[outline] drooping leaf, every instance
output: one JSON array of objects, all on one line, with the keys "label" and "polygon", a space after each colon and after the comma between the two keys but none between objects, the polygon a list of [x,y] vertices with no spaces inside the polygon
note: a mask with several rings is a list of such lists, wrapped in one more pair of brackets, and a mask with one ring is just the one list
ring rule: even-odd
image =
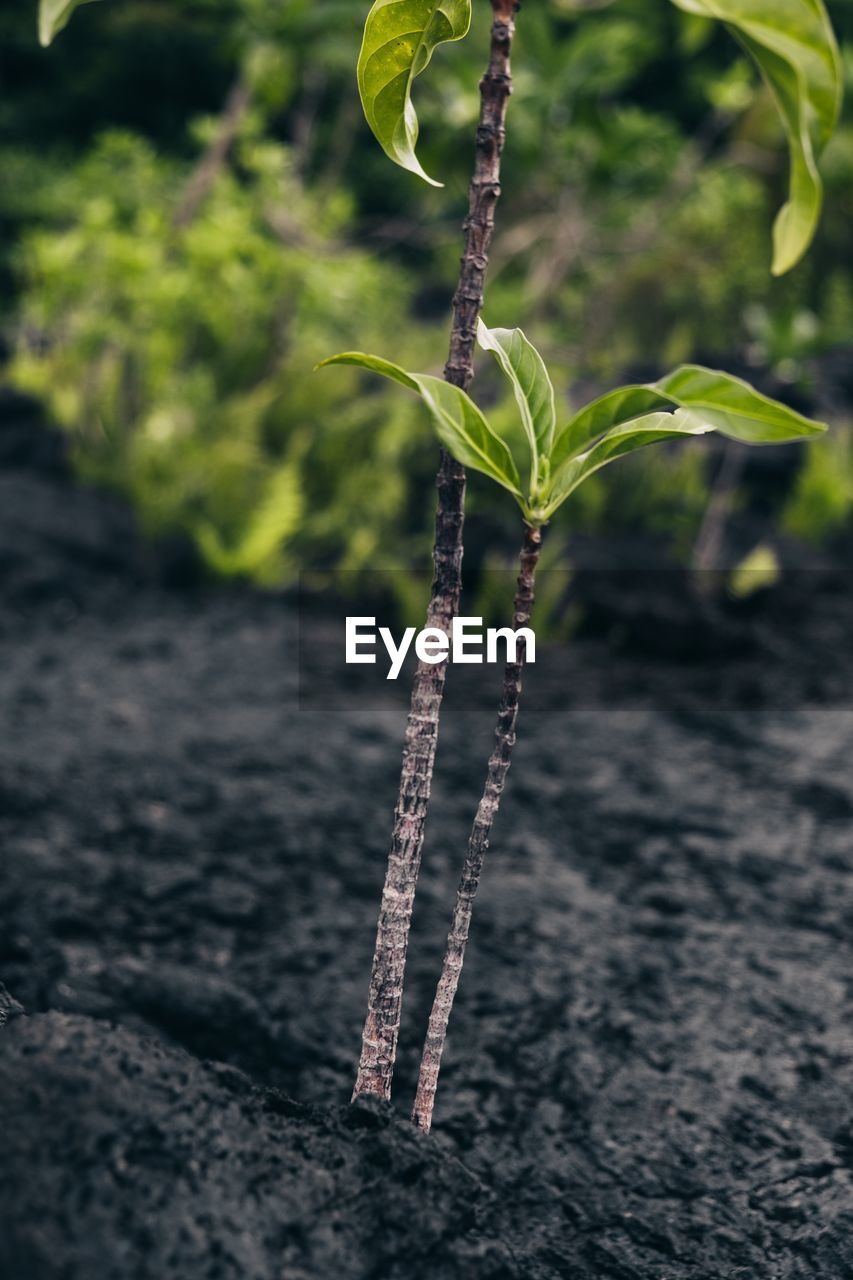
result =
[{"label": "drooping leaf", "polygon": [[398,366],[381,358],[357,352],[347,352],[331,357],[320,364],[317,368],[337,364],[346,364],[359,366],[398,382],[419,394],[426,405],[438,437],[449,453],[465,466],[484,473],[521,500],[521,483],[516,465],[506,444],[493,430],[483,414],[464,391],[434,376],[408,373]]},{"label": "drooping leaf", "polygon": [[689,13],[725,21],[756,62],[775,99],[788,139],[790,154],[789,198],[777,217],[774,229],[773,273],[780,276],[792,268],[806,252],[816,230],[822,202],[822,187],[817,161],[837,122],[842,95],[842,70],[838,48],[823,0],[672,0],[679,7]]},{"label": "drooping leaf", "polygon": [[91,2],[91,0],[40,0],[39,13],[39,42],[44,47],[49,46],[55,36],[67,25],[74,10],[82,4]]},{"label": "drooping leaf", "polygon": [[629,385],[601,396],[579,411],[557,436],[551,456],[552,474],[564,463],[586,451],[593,441],[617,427],[645,413],[678,407],[700,411],[712,428],[731,438],[754,444],[781,443],[820,434],[826,429],[825,424],[816,423],[777,401],[763,395],[743,380],[728,374],[696,365],[683,365],[654,384]]},{"label": "drooping leaf", "polygon": [[425,173],[415,153],[419,129],[417,117],[411,98],[413,80],[427,67],[438,44],[462,39],[469,30],[472,13],[472,0],[375,0],[367,18],[358,66],[358,83],[364,114],[371,129],[386,153],[394,162],[435,186],[442,186]]},{"label": "drooping leaf", "polygon": [[481,319],[478,324],[478,341],[481,348],[492,353],[512,387],[530,449],[530,488],[535,489],[544,478],[540,470],[540,460],[547,459],[551,451],[556,423],[554,388],[542,358],[520,329],[488,329]]}]

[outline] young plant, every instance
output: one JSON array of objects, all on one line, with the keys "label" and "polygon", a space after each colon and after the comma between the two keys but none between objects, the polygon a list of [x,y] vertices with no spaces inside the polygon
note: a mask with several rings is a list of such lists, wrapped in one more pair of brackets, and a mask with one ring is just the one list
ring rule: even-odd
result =
[{"label": "young plant", "polygon": [[[434,550],[434,577],[426,625],[447,630],[459,607],[466,464],[489,474],[518,498],[530,530],[526,564],[530,600],[539,539],[532,535],[586,475],[622,453],[674,434],[698,434],[687,417],[666,429],[652,424],[655,411],[638,411],[649,420],[638,435],[627,429],[634,419],[615,420],[599,435],[593,432],[590,450],[566,454],[565,433],[540,435],[541,419],[533,424],[533,464],[525,494],[512,456],[465,395],[473,376],[473,351],[498,198],[507,101],[511,92],[510,57],[518,0],[490,0],[493,16],[489,64],[481,85],[481,107],[461,269],[455,296],[445,383],[412,376],[385,362],[374,361],[372,367],[409,385],[426,399],[441,440]],[[775,99],[788,139],[791,161],[790,193],[774,227],[774,273],[783,274],[801,258],[815,232],[822,196],[817,160],[836,123],[840,102],[840,59],[822,0],[702,0],[672,0],[685,13],[726,23],[756,62]],[[423,842],[446,667],[420,663],[414,677],[392,841],[380,913],[358,1076],[353,1095],[390,1096],[400,1017],[408,935]],[[411,89],[441,43],[463,39],[470,26],[473,0],[376,0],[368,14],[358,66],[358,84],[365,116],[380,145],[394,162],[432,184],[416,156],[418,125]],[[40,39],[46,46],[84,0],[40,0]],[[494,350],[505,370],[514,369],[513,356],[496,336]],[[685,411],[670,389],[659,392],[675,417]],[[525,341],[516,330],[516,347],[524,349]]]},{"label": "young plant", "polygon": [[[365,1094],[389,1099],[396,1051],[409,929],[423,843],[446,668],[420,662],[414,676],[391,844],[381,904],[359,1068],[352,1098]],[[376,0],[368,13],[358,65],[358,85],[365,117],[389,158],[434,185],[415,156],[419,125],[411,97],[413,81],[426,69],[437,46],[466,36],[471,22],[473,0]],[[490,0],[493,17],[488,65],[480,84],[481,103],[460,270],[453,302],[449,351],[444,373],[448,383],[466,390],[473,377],[473,355],[498,199],[507,106],[512,89],[510,58],[518,0]],[[448,630],[459,607],[465,491],[465,470],[448,451],[440,449],[433,557],[434,575],[425,625]],[[83,0],[39,0],[39,31],[41,43],[48,46]]]},{"label": "young plant", "polygon": [[[476,416],[478,412],[464,394],[472,382],[475,329],[479,319],[499,184],[506,106],[511,87],[509,60],[517,2],[491,0],[494,18],[489,67],[481,84],[482,104],[462,266],[453,305],[450,352],[444,373],[445,381],[418,379],[382,362],[372,367],[401,381],[407,377],[428,404],[442,444],[434,552],[435,573],[426,625],[447,631],[459,604],[466,465],[485,471],[527,505],[532,530],[590,473],[611,459],[600,454],[583,464],[573,457],[550,457],[544,439],[537,439],[530,492],[523,498],[511,458]],[[790,195],[775,224],[773,271],[782,275],[804,255],[816,228],[822,197],[816,161],[835,125],[840,107],[840,58],[822,0],[759,0],[672,0],[692,15],[724,21],[755,60],[777,103],[788,138],[791,161]],[[399,1029],[409,929],[423,843],[447,666],[420,664],[414,678],[398,800],[378,927],[359,1070],[353,1097],[366,1093],[389,1098]],[[389,158],[433,184],[416,157],[418,122],[411,98],[412,86],[440,43],[462,39],[470,25],[472,0],[376,0],[368,16],[358,67],[358,81],[366,119]],[[615,456],[639,446],[632,435],[610,442]],[[526,558],[531,584],[538,542],[531,532]],[[666,437],[648,423],[649,440]],[[581,478],[572,481],[576,460]]]},{"label": "young plant", "polygon": [[[463,464],[486,475],[511,493],[521,510],[524,526],[512,630],[529,627],[534,599],[536,569],[545,525],[576,489],[595,472],[620,457],[654,444],[716,432],[744,444],[778,444],[821,435],[826,427],[765,396],[737,377],[696,365],[683,365],[654,383],[627,385],[600,397],[576,412],[566,425],[558,427],[553,386],[542,358],[520,329],[488,329],[481,321],[478,328],[479,345],[494,356],[514,392],[525,446],[517,457],[514,437],[502,436],[465,392],[429,375],[412,374],[379,357],[353,352],[333,356],[323,364],[356,364],[400,383],[421,397],[443,447]],[[413,1119],[422,1130],[429,1131],[448,1024],[463,962],[474,902],[513,751],[525,655],[523,636],[514,660],[506,666],[492,754],[469,842],[421,1063]]]}]

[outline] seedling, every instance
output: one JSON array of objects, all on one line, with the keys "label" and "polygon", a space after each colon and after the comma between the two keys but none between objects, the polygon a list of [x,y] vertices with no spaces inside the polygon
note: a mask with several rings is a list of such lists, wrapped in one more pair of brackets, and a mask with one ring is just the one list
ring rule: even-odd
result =
[{"label": "seedling", "polygon": [[[541,539],[541,525],[588,475],[622,453],[673,435],[700,434],[699,428],[677,397],[692,376],[688,370],[666,387],[637,389],[630,402],[646,420],[641,429],[635,417],[621,417],[614,401],[600,405],[586,425],[577,422],[572,434],[547,435],[548,406],[523,410],[533,453],[527,489],[507,448],[465,394],[472,382],[474,337],[480,314],[500,180],[506,107],[511,88],[509,61],[517,2],[492,0],[493,20],[489,66],[481,85],[482,102],[462,264],[453,309],[450,350],[443,383],[365,356],[358,360],[416,390],[427,403],[442,445],[434,551],[435,574],[426,625],[446,630],[459,605],[466,465],[483,471],[513,493],[531,524],[522,563],[531,578]],[[840,107],[841,61],[822,0],[776,0],[771,9],[764,0],[672,0],[678,7],[695,16],[724,21],[755,60],[777,103],[788,140],[791,168],[789,196],[774,225],[773,273],[784,274],[804,255],[817,225],[823,195],[816,162],[835,125]],[[392,841],[381,905],[355,1093],[390,1097],[400,1019],[409,929],[424,838],[446,668],[419,663],[414,677]],[[359,88],[366,119],[385,152],[395,163],[434,184],[417,159],[418,122],[412,99],[413,81],[426,69],[438,44],[463,38],[471,24],[472,0],[376,0],[368,15],[358,67]],[[506,371],[513,368],[513,354],[494,336],[494,350]],[[542,364],[520,333],[514,341],[534,367]],[[614,435],[608,440],[595,429],[600,421]],[[672,407],[670,423],[652,419]]]},{"label": "seedling", "polygon": [[[514,436],[500,434],[466,393],[432,376],[409,373],[389,361],[359,352],[340,353],[323,364],[355,364],[395,381],[421,396],[442,446],[465,466],[488,476],[514,496],[525,523],[511,629],[524,635],[533,609],[536,570],[545,526],[574,491],[596,471],[623,456],[658,443],[715,433],[751,445],[786,443],[821,435],[826,427],[765,396],[741,379],[697,365],[683,365],[654,383],[625,385],[590,402],[558,428],[553,385],[541,356],[520,329],[489,329],[480,321],[478,343],[494,357],[512,389],[519,414],[524,447],[518,455]],[[472,829],[423,1053],[413,1117],[420,1128],[429,1131],[448,1024],[464,959],[473,908],[491,832],[512,758],[525,657],[524,638],[507,666],[485,786]]]},{"label": "seedling", "polygon": [[[460,599],[466,465],[483,472],[512,493],[526,521],[515,616],[529,617],[542,528],[562,503],[589,475],[619,456],[658,441],[713,431],[752,443],[799,438],[820,429],[728,376],[688,365],[655,384],[625,388],[591,404],[558,432],[551,384],[540,358],[519,330],[480,330],[481,343],[496,356],[518,399],[529,452],[520,467],[510,448],[467,395],[473,376],[473,356],[497,205],[507,105],[511,90],[510,58],[518,0],[490,0],[493,16],[488,67],[481,83],[481,105],[462,261],[453,306],[449,352],[443,380],[409,373],[376,357],[350,353],[334,360],[360,364],[401,382],[424,399],[441,443],[433,558],[435,571],[426,625],[449,633]],[[677,0],[672,2],[688,14],[724,22],[755,61],[776,102],[791,152],[789,195],[773,226],[773,273],[782,275],[800,260],[814,235],[823,196],[817,162],[836,123],[841,95],[840,57],[822,0]],[[419,662],[414,678],[391,846],[379,918],[359,1069],[353,1096],[390,1097],[399,1026],[409,928],[423,842],[447,664]],[[411,88],[441,43],[463,39],[472,21],[472,0],[376,0],[368,14],[358,66],[358,84],[365,116],[380,145],[395,163],[435,186],[417,158],[418,123]],[[487,787],[473,832],[448,953],[427,1041],[415,1118],[428,1129],[444,1033],[467,934],[467,923],[488,835],[511,751],[523,656],[508,667]],[[40,39],[46,46],[84,0],[39,0]]]}]

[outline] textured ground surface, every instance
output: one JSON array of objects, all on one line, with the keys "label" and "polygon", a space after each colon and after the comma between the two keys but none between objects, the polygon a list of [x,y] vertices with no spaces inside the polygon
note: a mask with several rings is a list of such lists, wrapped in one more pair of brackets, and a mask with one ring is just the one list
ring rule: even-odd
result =
[{"label": "textured ground surface", "polygon": [[478,907],[431,1140],[414,1135],[405,1118],[459,861],[490,740],[490,713],[471,698],[447,712],[414,938],[395,1115],[347,1109],[398,767],[402,716],[384,709],[343,716],[298,710],[285,648],[292,626],[283,603],[246,594],[189,593],[160,585],[118,506],[69,488],[58,459],[43,438],[7,425],[0,434],[0,1017],[0,1265],[3,1280],[328,1280],[441,1280],[475,1276],[591,1280],[839,1280],[853,1274],[853,870],[853,687],[850,658],[853,602],[838,581],[793,607],[782,602],[720,622],[706,652],[702,617],[603,590],[589,615],[612,640],[584,639],[531,674],[531,700],[543,713],[526,721]]}]

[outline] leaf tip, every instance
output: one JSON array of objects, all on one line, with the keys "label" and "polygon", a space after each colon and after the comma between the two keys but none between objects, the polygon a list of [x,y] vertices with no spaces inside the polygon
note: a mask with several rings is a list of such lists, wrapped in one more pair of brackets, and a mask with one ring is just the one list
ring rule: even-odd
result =
[{"label": "leaf tip", "polygon": [[399,167],[421,179],[427,184],[435,188],[443,188],[445,184],[432,178],[423,168],[414,151],[410,148],[401,150],[392,145],[388,145],[376,134],[386,155]]},{"label": "leaf tip", "polygon": [[770,271],[773,277],[778,278],[788,273],[800,263],[807,253],[814,235],[814,230],[806,238],[802,238],[797,242],[792,242],[791,238],[787,236],[784,229],[783,214],[780,214],[774,229],[774,245]]},{"label": "leaf tip", "polygon": [[785,275],[797,265],[801,255],[794,257],[790,254],[780,250],[775,253],[773,257],[770,270],[771,274],[774,278],[779,278]]},{"label": "leaf tip", "polygon": [[413,154],[411,162],[405,163],[399,162],[401,166],[421,179],[428,185],[434,188],[440,189],[444,188],[444,183],[434,179],[429,175],[425,171]]}]

